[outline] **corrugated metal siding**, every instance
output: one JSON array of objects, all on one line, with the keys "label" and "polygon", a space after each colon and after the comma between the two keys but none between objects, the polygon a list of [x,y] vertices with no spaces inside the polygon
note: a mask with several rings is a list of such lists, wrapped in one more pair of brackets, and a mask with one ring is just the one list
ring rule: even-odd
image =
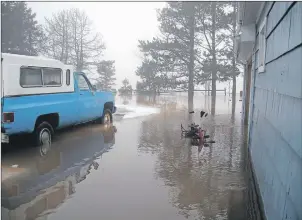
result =
[{"label": "corrugated metal siding", "polygon": [[[264,73],[259,73],[255,72],[254,96],[250,105],[252,112],[250,126],[250,150],[252,161],[258,182],[266,216],[268,220],[291,219],[297,220],[302,219],[302,125],[302,22],[302,2],[285,2],[275,2],[272,8],[265,7],[268,15],[267,20],[267,33],[272,32],[267,39],[266,64]],[[253,64],[257,63],[258,56],[256,44]],[[259,20],[260,24],[263,18]],[[256,66],[253,69],[257,70]],[[287,12],[286,16],[283,15]]]}]

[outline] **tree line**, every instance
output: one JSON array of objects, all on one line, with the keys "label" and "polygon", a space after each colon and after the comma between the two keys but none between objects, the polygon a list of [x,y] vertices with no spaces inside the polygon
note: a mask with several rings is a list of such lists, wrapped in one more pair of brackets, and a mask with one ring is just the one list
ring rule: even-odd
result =
[{"label": "tree line", "polygon": [[210,81],[212,89],[212,109],[215,114],[216,92],[216,85],[217,81],[222,81],[233,80],[233,100],[235,100],[236,90],[236,77],[240,74],[234,51],[234,39],[236,32],[236,4],[231,2],[168,2],[163,9],[157,10],[160,34],[149,41],[140,40],[138,46],[143,55],[143,60],[140,66],[137,68],[136,73],[141,79],[137,84],[137,91],[147,91],[155,93],[163,89],[174,89],[178,88],[188,90],[188,105],[189,109],[193,109],[193,104],[194,86],[204,84]]},{"label": "tree line", "polygon": [[89,70],[94,67],[97,73],[96,86],[100,89],[107,90],[111,90],[115,84],[115,60],[102,60],[102,55],[106,48],[102,38],[101,34],[95,31],[92,26],[92,22],[86,13],[77,8],[66,9],[55,13],[49,18],[45,18],[45,23],[42,25],[37,22],[35,15],[25,2],[1,2],[1,22],[2,28],[1,33],[2,37],[1,46],[1,52],[8,53],[32,56],[40,55],[59,60],[63,63],[73,65],[76,71],[80,71]]},{"label": "tree line", "polygon": [[[233,97],[236,93],[236,77],[239,73],[238,65],[234,53],[234,37],[236,33],[236,4],[231,2],[168,2],[164,8],[157,10],[160,34],[149,41],[139,41],[139,48],[143,55],[143,61],[135,72],[141,79],[136,86],[138,91],[158,93],[161,89],[174,89],[179,88],[188,90],[188,105],[192,107],[194,86],[210,82],[212,89],[212,104],[215,105],[216,95],[216,81],[233,80]],[[73,65],[78,72],[95,67],[97,75],[96,84],[98,88],[107,90],[112,88],[115,84],[115,60],[101,60],[105,47],[101,34],[93,30],[92,23],[86,13],[76,8],[66,9],[53,14],[50,18],[45,18],[45,23],[42,25],[37,22],[36,16],[25,2],[1,2],[2,43],[1,52],[28,55],[42,55],[59,60],[67,64]],[[120,91],[131,93],[129,81],[126,78]]]}]

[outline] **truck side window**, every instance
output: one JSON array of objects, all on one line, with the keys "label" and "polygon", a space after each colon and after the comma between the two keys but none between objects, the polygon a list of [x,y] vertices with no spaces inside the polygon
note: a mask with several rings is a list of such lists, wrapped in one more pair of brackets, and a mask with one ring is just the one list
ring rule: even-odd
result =
[{"label": "truck side window", "polygon": [[66,85],[70,85],[70,71],[68,68],[66,71]]},{"label": "truck side window", "polygon": [[78,75],[78,86],[80,90],[89,90],[89,86],[86,80],[83,75]]},{"label": "truck side window", "polygon": [[43,82],[45,86],[61,86],[62,84],[62,70],[58,68],[43,68]]},{"label": "truck side window", "polygon": [[20,85],[23,87],[40,87],[43,85],[42,80],[42,73],[41,68],[29,67],[21,67],[20,72]]}]

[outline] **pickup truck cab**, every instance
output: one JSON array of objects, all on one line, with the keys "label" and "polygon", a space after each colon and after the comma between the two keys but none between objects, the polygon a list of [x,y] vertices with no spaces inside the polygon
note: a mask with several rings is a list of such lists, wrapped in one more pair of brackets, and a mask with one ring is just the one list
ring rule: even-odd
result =
[{"label": "pickup truck cab", "polygon": [[73,67],[65,64],[57,60],[38,57],[9,54],[2,53],[1,64],[1,76],[2,80],[1,103],[2,116],[1,125],[1,143],[8,143],[11,135],[23,133],[29,133],[33,134],[36,145],[50,144],[52,136],[55,130],[61,128],[91,121],[99,119],[103,123],[112,123],[112,115],[116,110],[114,99],[114,95],[110,92],[98,91],[90,82],[84,73],[80,72],[73,72]]}]

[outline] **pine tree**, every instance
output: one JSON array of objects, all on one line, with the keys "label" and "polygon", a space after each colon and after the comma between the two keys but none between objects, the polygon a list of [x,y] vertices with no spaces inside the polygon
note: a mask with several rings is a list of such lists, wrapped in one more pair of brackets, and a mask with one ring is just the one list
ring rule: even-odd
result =
[{"label": "pine tree", "polygon": [[156,37],[151,41],[139,41],[139,49],[144,55],[144,59],[142,65],[138,68],[143,68],[147,61],[152,61],[156,68],[156,72],[149,71],[151,81],[147,82],[144,78],[147,79],[147,72],[140,71],[138,75],[143,79],[142,83],[146,86],[154,84],[156,80],[156,76],[166,83],[159,86],[163,87],[171,84],[170,88],[176,87],[186,89],[188,89],[188,107],[190,111],[193,107],[194,85],[205,84],[206,81],[211,81],[212,87],[212,114],[215,114],[216,92],[216,81],[227,81],[232,75],[230,71],[232,57],[229,56],[230,53],[229,40],[232,34],[226,30],[230,29],[228,25],[231,16],[227,12],[227,7],[231,4],[224,2],[169,2],[164,8],[158,11],[158,16],[160,35]]},{"label": "pine tree", "polygon": [[198,5],[198,26],[201,39],[198,46],[204,49],[203,54],[204,59],[203,62],[203,70],[204,74],[207,78],[211,80],[212,84],[212,89],[211,112],[214,116],[215,113],[216,101],[216,84],[217,80],[224,81],[228,79],[226,66],[229,59],[226,56],[226,46],[224,45],[227,40],[229,36],[225,31],[228,27],[228,16],[226,13],[226,8],[228,3],[224,2],[201,2],[203,3]]},{"label": "pine tree", "polygon": [[155,61],[145,59],[142,64],[137,70],[136,73],[142,80],[142,82],[144,86],[144,90],[154,94],[158,92],[161,88],[162,86],[161,82],[160,77],[159,67]]},{"label": "pine tree", "polygon": [[128,79],[126,77],[122,82],[123,86],[118,90],[121,95],[132,95],[132,90],[133,92],[132,86],[130,84]]},{"label": "pine tree", "polygon": [[97,87],[98,88],[104,90],[111,90],[115,83],[116,78],[114,77],[115,75],[115,61],[111,60],[103,60],[97,64],[97,72],[99,76],[96,80],[98,81],[96,85]]},{"label": "pine tree", "polygon": [[239,74],[240,74],[239,65],[237,62],[235,51],[235,40],[237,29],[237,23],[236,19],[237,9],[237,5],[235,1],[230,4],[231,8],[231,12],[229,14],[229,23],[228,27],[229,35],[229,40],[227,43],[228,47],[228,51],[227,56],[231,63],[229,67],[229,77],[231,78],[232,82],[232,114],[233,116],[235,112],[236,102],[236,79]]},{"label": "pine tree", "polygon": [[17,54],[26,55],[38,55],[43,34],[42,33],[42,27],[37,23],[36,18],[36,14],[29,8],[25,2],[5,2],[1,2],[1,51],[1,52]]},{"label": "pine tree", "polygon": [[196,21],[196,5],[200,3],[190,2],[169,2],[163,9],[158,11],[158,20],[160,24],[159,27],[161,33],[160,37],[155,38],[151,41],[141,41],[139,46],[142,52],[147,56],[151,57],[160,68],[162,77],[167,83],[174,83],[174,86],[171,85],[171,87],[179,86],[188,89],[188,105],[189,109],[193,109],[194,81],[196,84],[196,79],[195,75],[196,71],[200,70],[198,61],[196,55],[199,52],[195,46],[196,30],[195,19]]}]

